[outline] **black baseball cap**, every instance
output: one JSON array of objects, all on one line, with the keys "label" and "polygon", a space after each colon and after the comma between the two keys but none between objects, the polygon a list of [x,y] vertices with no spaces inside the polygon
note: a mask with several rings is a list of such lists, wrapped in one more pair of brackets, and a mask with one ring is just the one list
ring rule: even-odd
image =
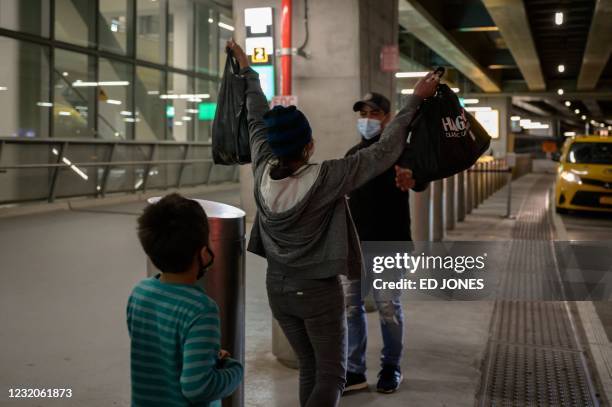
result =
[{"label": "black baseball cap", "polygon": [[370,92],[365,95],[362,99],[356,102],[353,106],[353,111],[360,111],[364,104],[374,109],[380,109],[387,115],[390,111],[390,101],[384,96],[378,93]]}]

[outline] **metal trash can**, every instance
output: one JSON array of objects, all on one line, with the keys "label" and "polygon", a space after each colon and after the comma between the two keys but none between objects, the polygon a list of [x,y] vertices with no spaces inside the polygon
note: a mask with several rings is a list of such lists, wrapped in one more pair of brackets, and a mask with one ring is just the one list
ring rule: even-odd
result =
[{"label": "metal trash can", "polygon": [[[204,200],[195,199],[203,208],[207,214],[209,225],[209,243],[215,257],[212,267],[198,283],[217,304],[220,312],[221,338],[221,347],[229,351],[235,359],[240,361],[244,367],[245,359],[245,269],[246,251],[245,235],[246,231],[245,222],[245,212],[238,208],[222,203]],[[223,407],[242,407],[244,403],[244,379],[241,385],[230,397],[223,400]],[[147,275],[152,276],[160,273],[148,259],[147,264]],[[159,197],[147,199],[150,204],[159,201]]]}]

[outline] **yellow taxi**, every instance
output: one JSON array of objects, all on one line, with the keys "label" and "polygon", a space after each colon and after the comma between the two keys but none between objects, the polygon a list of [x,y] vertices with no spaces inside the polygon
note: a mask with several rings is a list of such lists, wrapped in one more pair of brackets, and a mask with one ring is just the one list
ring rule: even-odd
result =
[{"label": "yellow taxi", "polygon": [[602,136],[578,136],[566,140],[561,152],[556,183],[555,203],[557,212],[563,213],[569,210],[612,211],[612,137]]}]

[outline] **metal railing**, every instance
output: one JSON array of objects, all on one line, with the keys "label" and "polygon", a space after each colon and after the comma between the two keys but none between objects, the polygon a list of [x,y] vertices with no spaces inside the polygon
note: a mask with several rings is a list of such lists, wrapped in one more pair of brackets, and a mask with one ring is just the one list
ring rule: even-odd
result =
[{"label": "metal railing", "polygon": [[[19,176],[20,172],[39,171],[35,176],[23,177],[30,182],[34,180],[39,184],[43,183],[42,177],[47,178],[45,194],[39,193],[32,197],[19,197],[25,194],[0,195],[0,203],[8,203],[38,200],[55,201],[63,170],[70,170],[77,178],[65,182],[72,182],[76,179],[89,184],[91,188],[76,188],[72,194],[68,185],[61,185],[68,190],[63,193],[63,197],[88,196],[104,197],[109,190],[109,183],[113,169],[122,168],[121,174],[125,179],[120,181],[125,183],[130,177],[136,181],[133,187],[115,188],[114,192],[133,193],[146,191],[151,183],[151,176],[159,175],[163,170],[166,178],[171,178],[169,168],[176,167],[176,177],[172,180],[160,181],[156,183],[155,189],[179,188],[186,185],[206,185],[215,182],[238,181],[238,167],[217,166],[213,163],[210,142],[193,142],[86,139],[76,139],[0,137],[0,188],[18,191],[29,186]],[[198,167],[203,172],[192,176],[192,180],[186,180],[185,172],[189,166]],[[212,177],[216,168],[220,174],[215,181]],[[78,159],[84,155],[90,159]],[[130,173],[125,168],[134,169]]]}]

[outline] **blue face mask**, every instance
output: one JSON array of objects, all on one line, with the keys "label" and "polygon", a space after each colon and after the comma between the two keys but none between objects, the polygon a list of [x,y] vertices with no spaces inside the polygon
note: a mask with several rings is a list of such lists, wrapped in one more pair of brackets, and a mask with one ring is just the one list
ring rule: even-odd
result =
[{"label": "blue face mask", "polygon": [[359,118],[357,122],[357,129],[364,139],[368,140],[371,139],[379,134],[381,130],[381,121],[376,119],[363,118]]}]

